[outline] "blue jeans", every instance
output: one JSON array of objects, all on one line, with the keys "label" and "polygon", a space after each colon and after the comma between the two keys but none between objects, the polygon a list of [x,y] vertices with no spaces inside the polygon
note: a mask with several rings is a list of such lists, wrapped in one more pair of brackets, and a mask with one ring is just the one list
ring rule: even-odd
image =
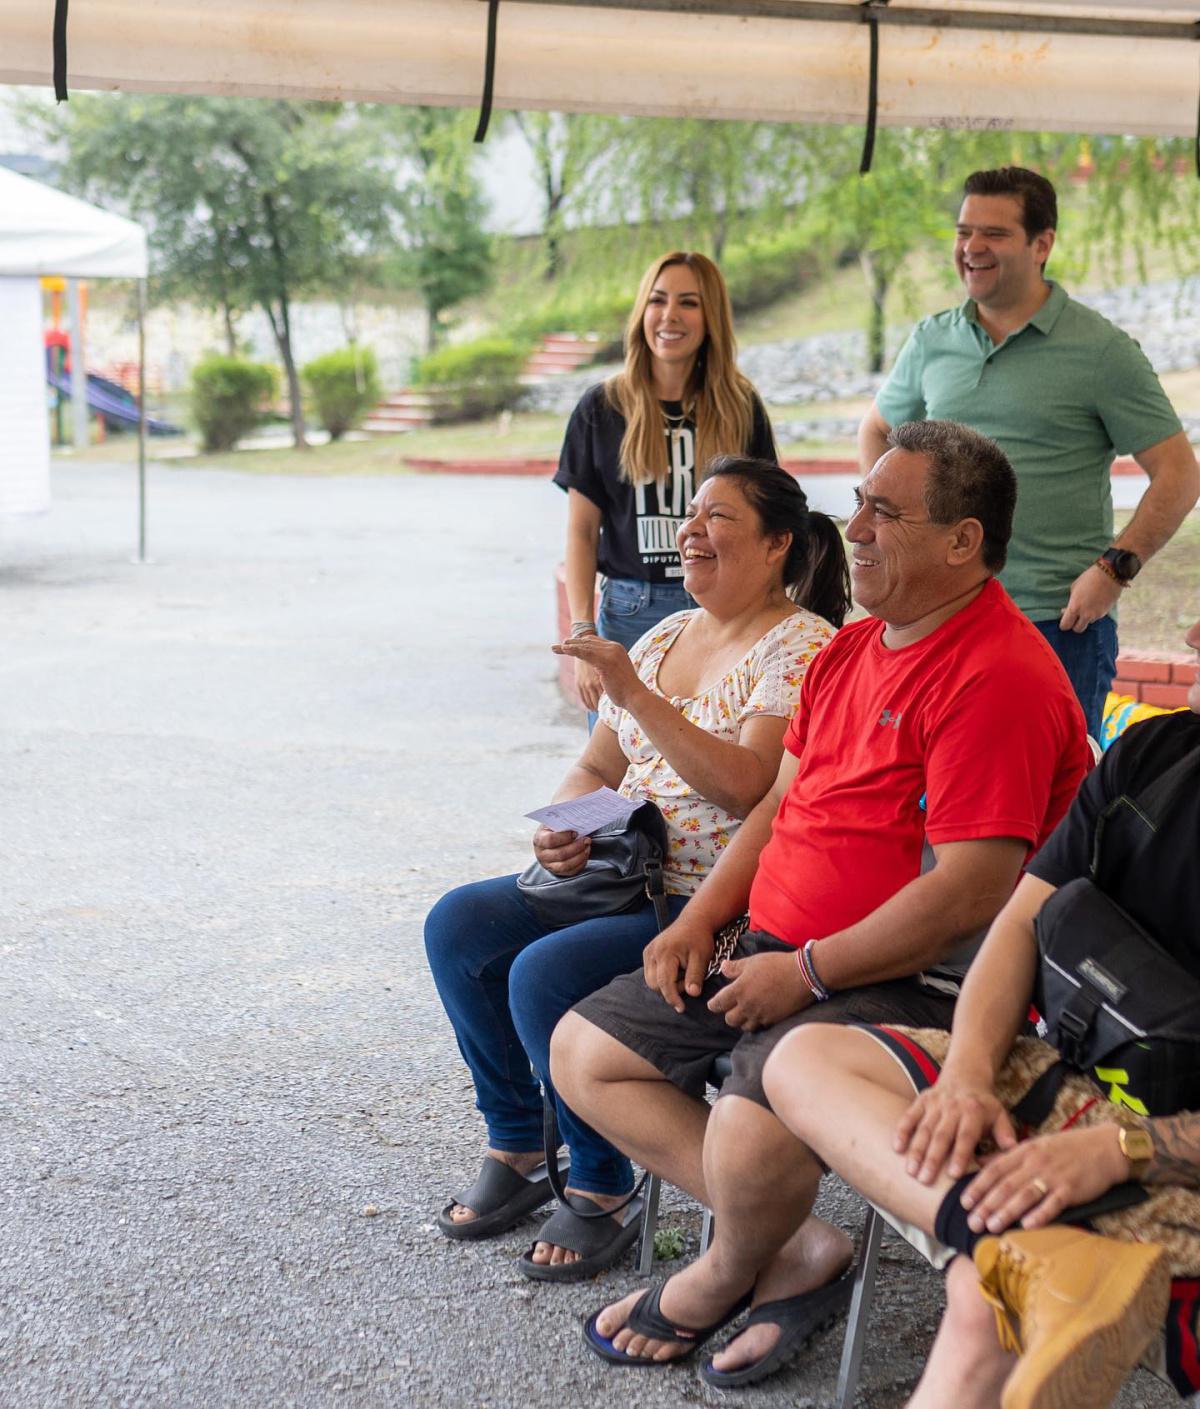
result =
[{"label": "blue jeans", "polygon": [[[558,1020],[582,998],[641,965],[643,948],[658,932],[650,902],[639,911],[596,919],[547,933],[520,895],[513,875],[462,886],[440,898],[424,923],[426,950],[437,989],[474,1082],[478,1108],[486,1118],[489,1147],[512,1153],[542,1149],[542,1102],[539,1079],[549,1093],[549,1040]],[[632,1169],[629,1160],[555,1098],[561,1135],[571,1153],[570,1185],[588,1193],[621,1194],[633,1187]],[[686,897],[667,896],[672,919],[683,909]]]},{"label": "blue jeans", "polygon": [[1116,673],[1117,639],[1116,623],[1110,615],[1092,622],[1082,633],[1061,630],[1057,620],[1037,621],[1033,623],[1051,645],[1063,666],[1084,712],[1088,734],[1098,742],[1101,736],[1104,702]]},{"label": "blue jeans", "polygon": [[[680,583],[652,583],[636,579],[607,578],[601,590],[601,602],[597,624],[598,633],[603,638],[619,642],[629,649],[648,631],[667,616],[679,611],[694,608],[697,604]],[[588,711],[588,730],[594,728],[598,714]]]}]

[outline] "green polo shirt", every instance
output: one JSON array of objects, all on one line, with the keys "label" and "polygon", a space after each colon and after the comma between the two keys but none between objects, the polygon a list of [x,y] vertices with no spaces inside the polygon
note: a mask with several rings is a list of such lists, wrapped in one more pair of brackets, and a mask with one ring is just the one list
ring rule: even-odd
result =
[{"label": "green polo shirt", "polygon": [[996,440],[1010,457],[1019,482],[1018,502],[1003,583],[1022,610],[1034,620],[1055,619],[1066,605],[1073,580],[1113,541],[1110,467],[1116,454],[1139,454],[1182,429],[1151,365],[1136,342],[1097,313],[1069,298],[1061,287],[1049,280],[1050,296],[1027,324],[996,345],[978,322],[974,300],[921,321],[912,332],[876,402],[888,425],[921,419],[957,419]]}]

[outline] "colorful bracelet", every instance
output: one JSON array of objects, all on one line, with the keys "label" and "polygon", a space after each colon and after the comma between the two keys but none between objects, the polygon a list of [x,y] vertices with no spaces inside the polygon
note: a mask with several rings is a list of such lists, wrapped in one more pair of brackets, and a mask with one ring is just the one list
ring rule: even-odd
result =
[{"label": "colorful bracelet", "polygon": [[570,632],[570,638],[573,639],[588,635],[598,635],[595,621],[588,620],[571,621]]},{"label": "colorful bracelet", "polygon": [[810,938],[805,944],[797,949],[797,961],[803,980],[817,1002],[827,1001],[831,996],[831,992],[826,988],[817,975],[813,962],[812,953],[816,941]]},{"label": "colorful bracelet", "polygon": [[1132,585],[1131,581],[1123,579],[1119,576],[1114,568],[1102,557],[1096,559],[1093,565],[1097,567],[1119,586],[1123,589],[1127,589]]}]

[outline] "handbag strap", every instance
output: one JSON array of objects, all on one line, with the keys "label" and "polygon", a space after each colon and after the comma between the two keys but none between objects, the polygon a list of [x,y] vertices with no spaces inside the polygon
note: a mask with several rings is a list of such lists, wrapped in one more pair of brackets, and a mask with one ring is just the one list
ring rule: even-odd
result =
[{"label": "handbag strap", "polygon": [[1101,869],[1103,840],[1109,820],[1123,807],[1130,807],[1153,834],[1157,834],[1175,802],[1182,796],[1191,780],[1190,776],[1200,759],[1200,749],[1191,749],[1165,770],[1134,798],[1122,793],[1105,806],[1097,818],[1091,862],[1091,877],[1098,885]]},{"label": "handbag strap", "polygon": [[556,1111],[554,1101],[543,1093],[543,1140],[546,1170],[549,1184],[559,1203],[570,1209],[575,1216],[587,1220],[611,1217],[627,1208],[640,1194],[649,1176],[649,1171],[644,1172],[631,1191],[621,1202],[610,1208],[593,1211],[582,1211],[569,1205],[559,1169],[557,1151],[560,1143]]},{"label": "handbag strap", "polygon": [[[628,1195],[614,1207],[593,1212],[581,1211],[568,1204],[559,1169],[557,1154],[560,1141],[554,1100],[544,1091],[543,1098],[543,1144],[547,1174],[552,1191],[561,1204],[570,1208],[576,1217],[587,1219],[610,1217],[628,1207],[640,1194],[649,1176],[649,1171],[645,1172]],[[664,869],[661,859],[653,859],[645,863],[646,893],[653,906],[657,928],[660,933],[672,922],[666,899]]]}]

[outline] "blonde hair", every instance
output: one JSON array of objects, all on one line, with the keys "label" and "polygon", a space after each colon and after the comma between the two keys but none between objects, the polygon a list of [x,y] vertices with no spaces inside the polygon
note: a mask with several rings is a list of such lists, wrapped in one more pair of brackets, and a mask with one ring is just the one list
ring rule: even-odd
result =
[{"label": "blonde hair", "polygon": [[683,405],[696,427],[695,465],[702,467],[719,454],[746,454],[752,431],[754,395],[752,383],[737,370],[731,306],[726,284],[717,266],[702,253],[673,251],[655,260],[643,275],[624,334],[625,366],[605,384],[607,398],[626,422],[620,449],[621,477],[636,485],[659,481],[666,473],[662,411],[652,378],[652,354],[644,336],[643,317],[656,282],[664,268],[682,264],[692,270],[699,286],[707,333],[685,389]]}]

